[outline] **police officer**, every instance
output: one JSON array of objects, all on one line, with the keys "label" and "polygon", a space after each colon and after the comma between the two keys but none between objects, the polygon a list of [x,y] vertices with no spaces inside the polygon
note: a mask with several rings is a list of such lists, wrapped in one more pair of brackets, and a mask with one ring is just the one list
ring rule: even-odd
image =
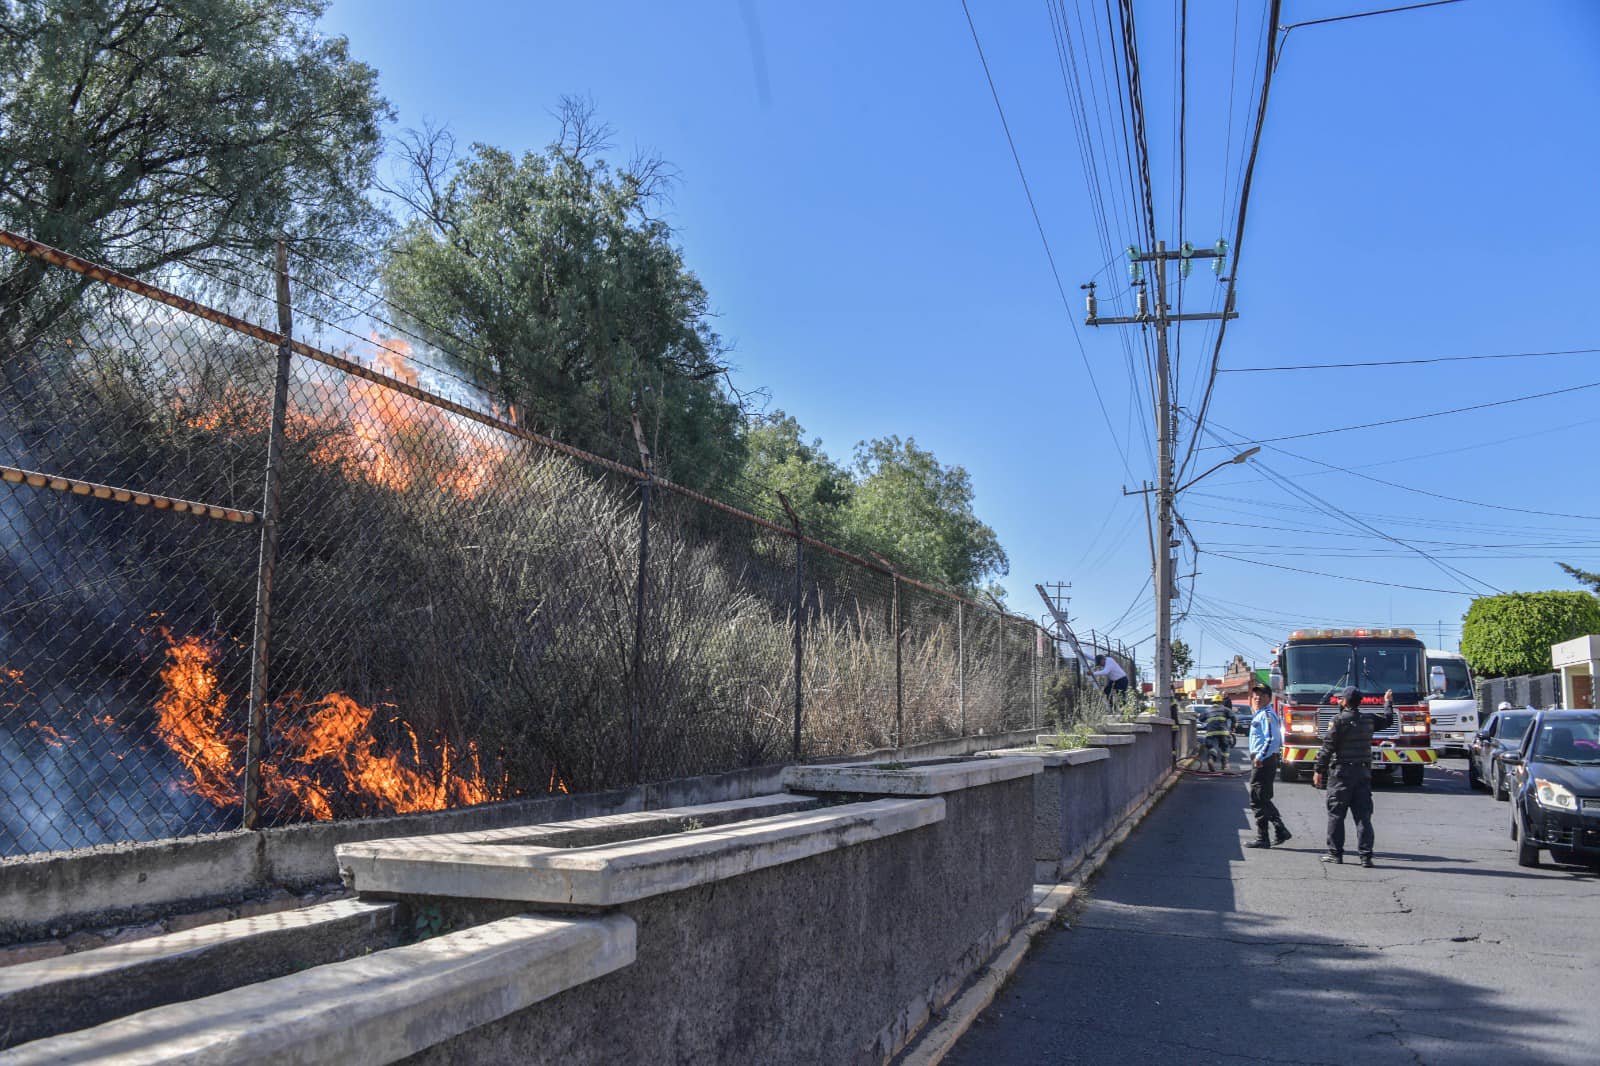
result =
[{"label": "police officer", "polygon": [[1200,729],[1205,747],[1208,766],[1214,762],[1217,772],[1226,771],[1228,763],[1227,744],[1232,732],[1232,724],[1225,697],[1218,695],[1213,701],[1200,724]]},{"label": "police officer", "polygon": [[1273,801],[1274,781],[1279,769],[1282,747],[1282,725],[1276,709],[1272,703],[1271,686],[1256,681],[1251,687],[1250,702],[1253,712],[1248,736],[1251,768],[1249,779],[1249,800],[1257,831],[1257,838],[1244,844],[1246,848],[1267,849],[1275,842],[1269,838],[1269,828],[1275,828],[1277,846],[1286,843],[1293,835],[1287,827]]},{"label": "police officer", "polygon": [[1357,846],[1362,867],[1373,867],[1374,833],[1371,818],[1373,808],[1371,786],[1372,737],[1375,731],[1393,726],[1395,721],[1392,690],[1384,694],[1384,711],[1380,714],[1360,711],[1361,693],[1356,687],[1345,687],[1341,693],[1341,710],[1333,719],[1318,755],[1313,780],[1315,788],[1328,788],[1327,807],[1328,811],[1327,852],[1320,860],[1327,863],[1343,863],[1345,832],[1344,818],[1347,811],[1353,816],[1357,830]]}]

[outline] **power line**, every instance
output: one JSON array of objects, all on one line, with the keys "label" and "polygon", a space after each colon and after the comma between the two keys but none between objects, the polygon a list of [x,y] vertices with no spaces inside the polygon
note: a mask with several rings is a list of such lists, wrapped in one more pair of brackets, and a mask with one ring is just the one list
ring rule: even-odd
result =
[{"label": "power line", "polygon": [[[1279,442],[1407,423],[1455,414],[1465,413],[1581,391],[1600,387],[1599,381],[1544,392],[1417,415],[1399,417],[1368,423],[1258,439],[1250,442],[1264,445]],[[1192,449],[1191,454],[1195,451],[1213,450],[1234,446],[1229,444],[1203,445]]]},{"label": "power line", "polygon": [[[1313,504],[1331,516],[1341,518],[1350,524],[1366,530],[1378,537],[1408,549],[1428,561],[1447,576],[1475,583],[1497,593],[1503,590],[1466,572],[1460,568],[1448,565],[1423,549],[1390,534],[1340,508],[1308,489],[1296,485],[1264,462],[1257,460],[1258,467],[1269,475],[1278,486],[1294,497]],[[1221,435],[1212,430],[1203,430],[1215,439],[1222,440]]]},{"label": "power line", "polygon": [[1230,368],[1220,369],[1218,373],[1246,373],[1398,366],[1470,361],[1513,359],[1598,353],[1600,348],[1585,348],[1581,349],[1455,356],[1424,357],[1403,359],[1333,363],[1305,364]]},{"label": "power line", "polygon": [[1017,170],[1063,306],[1067,313],[1073,336],[1103,419],[1117,449],[1126,473],[1133,478],[1125,450],[1117,436],[1110,419],[1077,328],[1077,324],[1053,255],[1001,102],[966,0],[962,0],[963,10]]},{"label": "power line", "polygon": [[1254,565],[1305,574],[1394,588],[1475,597],[1480,594],[1461,590],[1449,590],[1430,587],[1417,586],[1306,569],[1235,556],[1220,552],[1210,552],[1211,556]]},{"label": "power line", "polygon": [[[1234,304],[1236,282],[1240,266],[1249,198],[1263,131],[1276,56],[1277,38],[1275,34],[1269,34],[1259,103],[1247,162],[1241,187],[1232,254],[1233,260],[1228,279],[1224,307],[1231,308]],[[1218,325],[1207,382],[1198,414],[1195,420],[1195,432],[1179,468],[1178,480],[1182,481],[1197,450],[1200,431],[1204,426],[1215,385],[1222,347],[1226,333],[1227,319],[1223,318]],[[1268,25],[1276,25],[1281,11],[1281,0],[1269,0]]]},{"label": "power line", "polygon": [[1156,227],[1142,91],[1132,0],[1119,0],[1122,17],[1122,32],[1129,96],[1130,111],[1133,123],[1134,142],[1138,159],[1139,177],[1147,230],[1147,247],[1154,247],[1156,239]]}]

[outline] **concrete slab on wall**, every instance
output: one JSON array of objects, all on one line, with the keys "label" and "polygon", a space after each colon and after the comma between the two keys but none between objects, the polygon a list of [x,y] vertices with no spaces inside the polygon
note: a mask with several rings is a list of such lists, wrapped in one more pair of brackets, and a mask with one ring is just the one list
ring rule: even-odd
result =
[{"label": "concrete slab on wall", "polygon": [[794,791],[916,796],[933,796],[1034,775],[1040,772],[1041,764],[1032,755],[1005,758],[984,757],[874,765],[835,764],[789,767],[784,774],[785,787]]},{"label": "concrete slab on wall", "polygon": [[337,849],[341,872],[349,884],[362,894],[439,896],[602,907],[702,885],[930,825],[944,818],[944,802],[937,798],[868,801],[739,822],[726,827],[699,829],[587,847],[551,848],[528,844],[472,843],[450,836],[342,845]]},{"label": "concrete slab on wall", "polygon": [[232,1066],[283,1066],[287,1063],[338,1063],[342,1066],[375,1066],[397,1060],[631,964],[636,956],[636,926],[631,918],[618,914],[597,918],[516,916],[419,943],[313,969],[208,997],[145,1011],[96,1027],[27,1044],[0,1055],[2,1066],[41,1066],[72,1062],[115,1062],[122,1066],[148,1066],[176,1061],[226,1063]]}]

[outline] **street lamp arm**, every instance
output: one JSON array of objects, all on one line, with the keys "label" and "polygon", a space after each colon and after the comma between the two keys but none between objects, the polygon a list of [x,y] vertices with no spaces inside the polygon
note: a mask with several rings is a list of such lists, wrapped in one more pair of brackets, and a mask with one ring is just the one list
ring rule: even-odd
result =
[{"label": "street lamp arm", "polygon": [[1228,465],[1239,464],[1248,460],[1261,450],[1260,446],[1254,446],[1243,452],[1220,462],[1186,482],[1173,491],[1174,496],[1190,487],[1210,474]]}]

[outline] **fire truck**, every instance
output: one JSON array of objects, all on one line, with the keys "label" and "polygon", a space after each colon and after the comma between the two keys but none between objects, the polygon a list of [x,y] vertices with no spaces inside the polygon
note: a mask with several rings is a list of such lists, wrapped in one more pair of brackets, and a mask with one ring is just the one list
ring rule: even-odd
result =
[{"label": "fire truck", "polygon": [[1290,783],[1313,770],[1321,742],[1340,706],[1340,692],[1351,684],[1362,692],[1362,706],[1382,709],[1385,691],[1392,690],[1396,721],[1393,726],[1374,732],[1372,764],[1373,773],[1391,776],[1397,768],[1405,786],[1421,786],[1426,766],[1438,759],[1431,745],[1431,723],[1426,700],[1430,691],[1426,646],[1410,628],[1384,628],[1312,629],[1294,631],[1273,654],[1273,687],[1279,691],[1285,741],[1279,776]]}]

